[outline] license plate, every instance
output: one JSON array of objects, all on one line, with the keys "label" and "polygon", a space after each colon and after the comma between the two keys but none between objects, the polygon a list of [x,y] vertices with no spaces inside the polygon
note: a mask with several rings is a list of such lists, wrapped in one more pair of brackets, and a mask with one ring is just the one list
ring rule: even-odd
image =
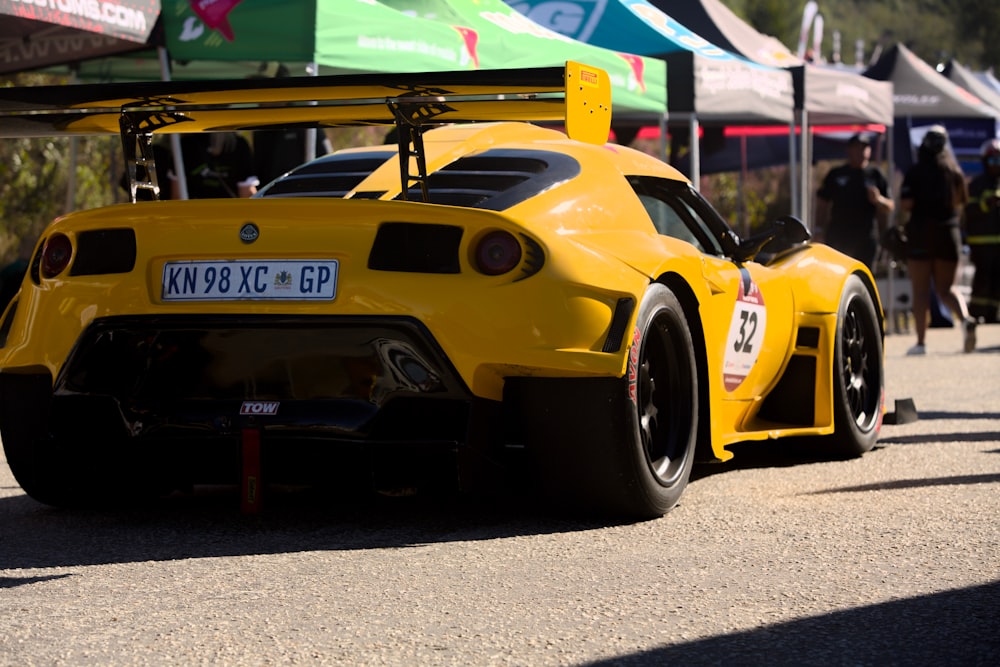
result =
[{"label": "license plate", "polygon": [[248,260],[206,261],[169,261],[163,267],[161,297],[163,301],[250,300],[333,300],[336,295],[339,262],[335,260]]}]

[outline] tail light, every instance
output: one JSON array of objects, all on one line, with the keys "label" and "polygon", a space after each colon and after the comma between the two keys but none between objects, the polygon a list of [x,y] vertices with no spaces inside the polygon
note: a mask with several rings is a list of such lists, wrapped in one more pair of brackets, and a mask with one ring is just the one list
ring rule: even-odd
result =
[{"label": "tail light", "polygon": [[66,235],[59,233],[48,238],[42,251],[41,264],[42,278],[52,278],[58,275],[67,268],[72,257],[73,247],[70,240]]},{"label": "tail light", "polygon": [[521,260],[522,254],[521,245],[512,233],[500,230],[487,233],[477,242],[474,255],[476,267],[480,272],[489,275],[500,275],[508,272],[517,267]]}]

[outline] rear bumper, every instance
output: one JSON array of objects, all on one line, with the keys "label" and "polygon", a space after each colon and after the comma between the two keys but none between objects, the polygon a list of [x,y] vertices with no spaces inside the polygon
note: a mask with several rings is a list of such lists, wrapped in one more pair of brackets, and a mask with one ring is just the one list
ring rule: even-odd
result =
[{"label": "rear bumper", "polygon": [[206,452],[216,447],[237,446],[243,428],[259,429],[263,441],[283,447],[349,449],[351,445],[457,446],[467,439],[473,397],[424,327],[410,318],[234,318],[181,317],[111,318],[95,321],[81,337],[60,374],[54,381],[45,373],[30,375],[0,373],[0,425],[4,439],[45,437],[95,447],[118,444],[136,452],[172,447]]}]

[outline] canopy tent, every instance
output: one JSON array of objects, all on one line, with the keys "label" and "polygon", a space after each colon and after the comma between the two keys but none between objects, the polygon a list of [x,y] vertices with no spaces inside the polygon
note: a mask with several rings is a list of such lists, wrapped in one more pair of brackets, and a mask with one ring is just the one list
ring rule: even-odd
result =
[{"label": "canopy tent", "polygon": [[0,0],[0,74],[10,73],[134,50],[147,48],[160,11],[160,0],[118,0],[114,2],[68,3],[44,3],[13,0]]},{"label": "canopy tent", "polygon": [[[78,78],[87,81],[136,81],[168,79],[188,80],[247,77],[261,74],[261,63],[283,63],[293,76],[338,74],[393,73],[548,67],[576,59],[609,72],[613,93],[614,116],[664,119],[666,112],[666,74],[663,62],[562,40],[547,39],[530,30],[514,30],[502,14],[510,10],[498,0],[486,19],[471,11],[471,3],[424,4],[440,14],[440,21],[403,12],[373,0],[339,0],[333,3],[314,0],[215,0],[209,3],[192,0],[163,0],[162,25],[164,45],[155,53],[100,59],[79,64]],[[176,162],[182,163],[177,137],[171,137]],[[315,143],[307,138],[305,159],[311,158]]]},{"label": "canopy tent", "polygon": [[941,72],[947,79],[976,96],[996,111],[1000,113],[1000,90],[994,88],[966,67],[954,59],[950,59],[944,66]]},{"label": "canopy tent", "polygon": [[739,54],[755,62],[777,67],[791,67],[801,65],[803,61],[796,56],[778,39],[762,34],[736,15],[719,0],[651,0],[653,5],[672,16],[678,21],[710,42],[728,51]]},{"label": "canopy tent", "polygon": [[1000,80],[997,79],[994,74],[992,68],[989,69],[984,71],[975,72],[974,76],[979,80],[985,84],[992,90],[1000,94]]},{"label": "canopy tent", "polygon": [[[762,34],[737,16],[719,0],[652,0],[652,3],[701,36],[723,48],[762,64],[790,69],[793,76],[797,122],[801,144],[799,148],[801,192],[801,201],[797,196],[797,189],[793,183],[793,208],[808,225],[809,210],[805,203],[806,193],[811,191],[812,134],[810,124],[828,124],[857,123],[887,125],[893,124],[892,87],[866,80],[854,72],[806,64],[776,38]],[[790,162],[794,165],[795,149],[789,145]],[[790,144],[794,143],[794,136],[789,136]]]},{"label": "canopy tent", "polygon": [[[118,0],[114,3],[46,3],[0,0],[0,74],[7,74],[147,48],[157,40],[155,32],[161,8],[160,0]],[[65,210],[71,210],[76,185],[75,170],[70,169],[68,174]],[[75,160],[76,140],[71,138],[71,159]]]},{"label": "canopy tent", "polygon": [[[311,0],[258,0],[242,3],[235,0],[216,0],[211,12],[195,9],[191,0],[163,0],[163,43],[169,56],[169,75],[171,79],[188,80],[247,77],[259,74],[262,63],[279,62],[286,66],[291,75],[470,70],[479,67],[477,44],[452,27],[408,16],[376,2],[361,0],[340,0],[334,3]],[[148,52],[126,57],[103,58],[80,63],[78,73],[81,80],[107,82],[161,80],[162,73],[155,53]]]},{"label": "canopy tent", "polygon": [[894,110],[895,122],[893,159],[901,170],[912,164],[914,147],[919,144],[928,126],[939,123],[948,129],[953,148],[959,158],[977,154],[979,146],[988,138],[995,136],[998,112],[969,91],[947,79],[902,44],[897,44],[884,51],[878,61],[864,72],[865,77],[892,82],[894,87]]},{"label": "canopy tent", "polygon": [[631,50],[612,50],[581,42],[541,27],[499,0],[379,0],[384,4],[409,15],[447,24],[477,40],[479,47],[480,68],[549,66],[571,58],[603,69],[609,73],[613,89],[613,113],[617,119],[632,118],[664,120],[667,112],[667,71],[662,61],[637,54]]},{"label": "canopy tent", "polygon": [[[671,125],[684,124],[691,137],[699,137],[699,124],[719,125],[745,123],[790,123],[793,119],[793,94],[791,77],[787,71],[758,64],[717,47],[644,0],[608,0],[602,3],[573,0],[559,2],[556,9],[548,0],[508,0],[509,4],[542,26],[605,48],[629,50],[666,60],[668,73],[668,119]],[[700,179],[700,141],[691,141],[690,177],[696,184]]]},{"label": "canopy tent", "polygon": [[[188,0],[163,0],[163,29],[166,49],[170,59],[170,78],[182,80],[251,76],[257,74],[262,62],[281,62],[294,75],[448,71],[553,66],[574,58],[607,71],[612,80],[614,113],[619,116],[638,115],[649,118],[662,115],[666,108],[666,73],[662,64],[651,59],[545,38],[529,30],[516,30],[489,3],[401,3],[412,11],[404,12],[375,0],[339,0],[333,3],[314,0],[215,0],[210,11],[196,10]],[[125,81],[155,80],[161,78],[160,69],[151,53],[140,57],[103,59],[80,64],[79,75],[82,80]],[[487,20],[474,11],[477,7],[491,17]],[[503,12],[509,9],[496,0]],[[417,12],[414,8],[434,10]]]}]

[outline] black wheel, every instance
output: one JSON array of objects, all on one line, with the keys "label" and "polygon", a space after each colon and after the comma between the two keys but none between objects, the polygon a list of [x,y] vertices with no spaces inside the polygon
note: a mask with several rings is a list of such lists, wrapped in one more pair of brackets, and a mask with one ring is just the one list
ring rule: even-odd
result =
[{"label": "black wheel", "polygon": [[677,503],[688,482],[693,462],[698,426],[698,394],[696,361],[692,337],[682,307],[673,293],[663,285],[653,284],[640,305],[633,343],[626,381],[630,418],[625,422],[621,440],[627,446],[619,450],[623,466],[631,472],[629,504],[633,512],[650,516],[662,515]]},{"label": "black wheel", "polygon": [[54,434],[51,429],[52,415],[51,380],[47,374],[33,375],[4,374],[0,379],[0,432],[7,461],[13,475],[25,492],[39,502],[58,507],[81,507],[105,504],[108,500],[119,496],[122,487],[133,484],[134,475],[123,475],[118,469],[118,460],[109,447],[110,438],[90,435],[80,424],[67,425],[62,434]]},{"label": "black wheel", "polygon": [[37,438],[28,438],[12,437],[12,433],[4,432],[3,443],[9,466],[13,475],[27,495],[42,503],[58,507],[75,507],[89,504],[86,500],[88,490],[80,483],[87,475],[84,467],[75,464],[84,462],[71,460],[66,455],[64,448]]},{"label": "black wheel", "polygon": [[672,292],[662,284],[652,284],[639,308],[635,332],[631,338],[628,370],[624,378],[534,378],[508,382],[511,397],[524,421],[531,460],[535,462],[541,485],[558,504],[631,518],[657,518],[671,509],[678,501],[687,484],[693,463],[698,426],[698,392],[696,362],[692,339],[682,307]]},{"label": "black wheel", "polygon": [[835,432],[827,439],[832,454],[841,457],[855,457],[871,450],[876,441],[880,425],[884,378],[882,333],[873,299],[858,276],[850,276],[845,284],[838,312],[833,374]]}]

